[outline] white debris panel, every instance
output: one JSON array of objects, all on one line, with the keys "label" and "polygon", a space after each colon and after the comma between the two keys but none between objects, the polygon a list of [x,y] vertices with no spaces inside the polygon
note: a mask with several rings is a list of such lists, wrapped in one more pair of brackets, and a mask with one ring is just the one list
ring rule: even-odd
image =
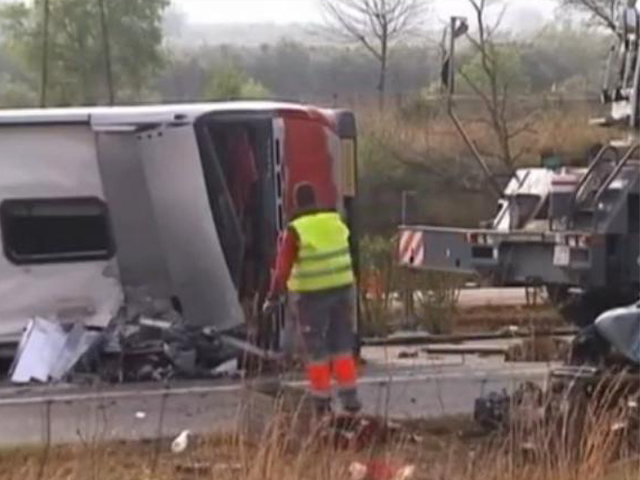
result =
[{"label": "white debris panel", "polygon": [[18,347],[11,373],[11,381],[20,385],[34,381],[44,382],[59,381],[73,368],[80,359],[100,338],[100,333],[88,331],[80,324],[76,324],[67,330],[59,323],[39,318],[30,321]]}]

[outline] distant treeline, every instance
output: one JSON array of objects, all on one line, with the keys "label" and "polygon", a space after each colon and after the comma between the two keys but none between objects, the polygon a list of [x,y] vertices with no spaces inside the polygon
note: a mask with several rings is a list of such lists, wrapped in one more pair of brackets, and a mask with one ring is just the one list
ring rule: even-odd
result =
[{"label": "distant treeline", "polygon": [[[230,45],[202,46],[192,50],[182,48],[176,53],[168,52],[168,62],[158,81],[157,88],[163,98],[183,100],[197,98],[206,93],[212,77],[233,67],[261,85],[274,97],[301,100],[361,104],[375,97],[378,67],[377,62],[362,49],[346,46],[310,46],[288,41],[282,41],[274,45],[264,45],[257,47],[242,47]],[[598,94],[609,41],[600,34],[580,29],[551,26],[531,40],[505,40],[509,53],[509,72],[519,80],[514,83],[516,95],[556,94],[565,97],[590,97]],[[390,98],[403,98],[437,92],[440,69],[441,54],[437,45],[428,43],[421,45],[398,45],[392,53],[387,92]],[[472,64],[474,59],[463,50],[459,57],[461,65]]]},{"label": "distant treeline", "polygon": [[[257,96],[345,105],[366,104],[376,97],[378,63],[363,48],[340,44],[314,45],[285,40],[256,46],[186,44],[174,41],[161,26],[159,13],[168,3],[164,0],[151,0],[157,4],[155,13],[142,9],[147,3],[141,0],[114,0],[114,5],[122,5],[123,14],[136,17],[112,19],[111,51],[117,102],[124,103],[158,101],[183,101]],[[555,94],[567,97],[585,97],[597,94],[609,40],[597,31],[564,25],[553,25],[531,38],[502,38],[501,43],[509,76],[517,80],[512,82],[513,94],[522,95]],[[95,12],[88,10],[72,20],[62,11],[53,11],[49,46],[48,101],[50,105],[106,103],[107,95],[101,39]],[[26,2],[22,7],[0,7],[0,106],[32,106],[38,104],[42,74],[42,20]],[[387,92],[390,99],[416,98],[437,93],[441,56],[438,44],[426,40],[422,43],[394,46],[391,56]],[[462,68],[473,69],[474,57],[462,47],[459,60]],[[140,11],[124,10],[129,3],[140,5]],[[72,21],[75,31],[67,32],[64,25]],[[62,7],[78,0],[63,0]]]}]

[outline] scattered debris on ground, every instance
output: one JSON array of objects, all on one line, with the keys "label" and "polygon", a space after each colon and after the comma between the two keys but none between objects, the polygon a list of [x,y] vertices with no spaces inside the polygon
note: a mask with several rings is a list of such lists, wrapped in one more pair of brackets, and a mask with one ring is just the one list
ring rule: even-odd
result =
[{"label": "scattered debris on ground", "polygon": [[525,339],[521,342],[506,349],[505,356],[505,360],[509,362],[548,362],[565,361],[569,356],[572,343],[564,338],[545,336],[534,336],[531,338]]},{"label": "scattered debris on ground", "polygon": [[[243,372],[239,369],[238,360],[245,345],[242,331],[220,334],[212,328],[189,325],[169,303],[148,298],[137,302],[128,302],[105,330],[90,329],[77,322],[68,323],[38,318],[30,322],[22,337],[9,372],[10,380],[16,384],[57,382],[64,381],[79,383],[88,382],[116,383],[150,381],[165,381],[176,378],[191,379],[240,378]],[[255,348],[258,355],[263,352]]]},{"label": "scattered debris on ground", "polygon": [[[612,436],[611,441],[619,442],[627,448],[631,445],[636,451],[640,446],[640,412],[638,405],[640,398],[640,359],[633,348],[640,340],[637,334],[640,320],[636,314],[631,320],[623,315],[613,326],[609,317],[603,317],[605,322],[598,321],[578,334],[568,349],[567,361],[565,365],[552,370],[546,390],[533,383],[524,383],[510,396],[506,391],[490,393],[476,400],[474,415],[476,422],[488,431],[509,431],[515,429],[530,437],[521,440],[521,447],[531,453],[550,445],[540,445],[541,439],[536,434],[545,425],[558,429],[558,435],[551,435],[544,442],[581,442],[586,428],[593,428],[593,412],[598,410],[603,418],[600,429]],[[632,330],[632,336],[620,334]]]},{"label": "scattered debris on ground", "polygon": [[[83,478],[96,471],[103,480],[124,480],[146,478],[157,480],[187,480],[213,477],[224,480],[255,479],[267,480],[303,478],[329,478],[337,480],[351,480],[358,477],[367,480],[407,480],[424,478],[429,469],[444,462],[454,446],[466,455],[481,440],[466,434],[476,428],[468,417],[448,418],[410,422],[390,422],[393,435],[387,435],[385,442],[376,441],[359,448],[352,442],[348,448],[339,442],[317,442],[315,448],[292,450],[284,448],[284,443],[276,437],[266,436],[258,443],[242,441],[242,437],[234,435],[211,437],[189,435],[188,447],[176,454],[171,446],[177,438],[132,442],[113,442],[101,444],[81,444],[70,446],[52,446],[44,456],[44,447],[0,451],[0,478],[36,478],[41,468],[45,478]],[[353,421],[348,426],[335,424],[344,432],[352,431]],[[410,436],[415,440],[407,441],[399,432]],[[359,426],[367,426],[368,419],[363,419]]]},{"label": "scattered debris on ground", "polygon": [[[250,347],[244,340],[246,333],[242,330],[223,336],[213,329],[188,324],[170,302],[151,298],[136,291],[121,308],[118,314],[104,330],[84,327],[81,322],[63,324],[56,319],[35,319],[30,322],[21,340],[9,372],[10,379],[16,384],[57,382],[88,383],[162,382],[175,379],[188,379],[243,378],[247,363],[241,365],[238,361],[242,351],[249,351]],[[466,338],[501,338],[524,337],[530,333],[529,324],[506,322],[496,331],[480,334],[428,335],[430,342],[462,341]],[[248,352],[252,357],[276,364],[282,360],[277,354],[254,347],[255,352]],[[373,344],[386,341],[397,342],[407,341],[407,345],[420,343],[420,334],[413,333],[410,338],[366,339]],[[523,361],[530,357],[515,348],[504,355],[510,360]],[[508,311],[513,313],[514,308],[486,307],[481,312],[506,316]],[[422,353],[416,349],[408,349],[399,354],[400,359],[416,359]],[[540,334],[544,335],[546,327],[542,325]],[[540,348],[535,350],[539,357]]]},{"label": "scattered debris on ground", "polygon": [[[528,453],[517,431],[486,433],[467,417],[461,416],[437,419],[397,422],[405,436],[390,438],[388,442],[369,445],[364,449],[347,449],[327,443],[294,450],[286,448],[285,437],[267,435],[258,443],[244,442],[242,436],[232,435],[211,437],[191,436],[188,447],[179,454],[173,453],[171,446],[174,439],[155,439],[139,442],[113,442],[16,449],[0,451],[0,478],[85,478],[95,474],[102,480],[188,480],[211,477],[221,480],[296,480],[303,478],[342,480],[364,479],[369,480],[417,480],[437,478],[456,480],[475,478],[490,480],[545,478],[561,479],[580,478],[591,480],[606,478],[635,480],[639,472],[637,460],[631,461],[632,453],[621,451],[616,458],[606,458],[617,446],[606,444],[585,450],[578,456],[568,458],[569,452],[559,450]],[[546,439],[552,430],[545,428],[540,435]],[[416,441],[404,441],[409,433]],[[601,475],[602,471],[612,473],[611,477]],[[599,469],[592,474],[591,468]]]},{"label": "scattered debris on ground", "polygon": [[319,416],[315,410],[313,400],[305,389],[283,385],[275,382],[254,385],[246,389],[243,396],[243,404],[240,417],[242,421],[241,432],[247,442],[258,445],[266,438],[283,438],[286,450],[295,451],[313,444],[345,450],[358,451],[393,442],[411,442],[416,440],[401,424],[379,416],[355,415],[337,413]]},{"label": "scattered debris on ground", "polygon": [[59,381],[71,370],[85,353],[98,341],[100,333],[89,331],[80,324],[72,325],[67,331],[58,323],[39,318],[37,318],[29,322],[18,348],[11,373],[11,381],[18,384],[28,383],[33,380],[41,382],[46,382],[50,380]]}]

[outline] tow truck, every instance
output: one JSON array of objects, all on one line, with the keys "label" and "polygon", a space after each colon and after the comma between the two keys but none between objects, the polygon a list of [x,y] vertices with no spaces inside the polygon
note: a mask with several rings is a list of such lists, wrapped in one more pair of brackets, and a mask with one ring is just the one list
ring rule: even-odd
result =
[{"label": "tow truck", "polygon": [[[623,12],[619,38],[611,49],[602,96],[603,103],[611,106],[610,116],[591,122],[602,127],[616,127],[626,131],[626,139],[605,145],[581,166],[545,166],[516,169],[505,188],[500,189],[496,216],[476,229],[441,228],[425,225],[403,225],[399,227],[399,264],[410,269],[478,274],[488,284],[498,287],[545,287],[550,300],[567,320],[579,326],[591,324],[602,312],[637,301],[640,285],[639,254],[640,234],[640,14],[635,7],[627,7]],[[454,85],[456,32],[467,32],[466,19],[454,16],[451,21],[448,60],[443,77],[448,79],[448,111],[454,124],[493,186],[499,183],[456,115]]]}]

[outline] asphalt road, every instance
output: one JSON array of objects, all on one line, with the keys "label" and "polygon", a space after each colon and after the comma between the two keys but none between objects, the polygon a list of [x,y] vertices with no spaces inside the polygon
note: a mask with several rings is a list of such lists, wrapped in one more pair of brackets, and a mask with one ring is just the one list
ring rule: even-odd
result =
[{"label": "asphalt road", "polygon": [[470,288],[460,290],[459,306],[465,308],[493,306],[520,306],[526,304],[526,292],[524,288]]},{"label": "asphalt road", "polygon": [[[173,436],[186,429],[199,433],[232,431],[237,425],[246,390],[242,382],[181,382],[165,387],[156,384],[106,388],[98,391],[71,386],[0,388],[0,447],[46,443],[48,438],[52,443],[93,442],[99,440],[144,439]],[[511,389],[527,379],[542,383],[551,366],[543,364],[504,364],[501,359],[466,356],[426,357],[423,353],[416,359],[398,360],[402,347],[386,348],[365,348],[364,356],[370,361],[360,381],[360,389],[367,414],[384,414],[401,419],[429,418],[471,413],[475,398],[492,390]],[[463,307],[494,305],[520,305],[525,303],[524,289],[470,289],[462,292],[460,302]],[[303,384],[294,378],[289,381],[299,385]]]},{"label": "asphalt road", "polygon": [[[106,389],[99,391],[68,387],[12,388],[0,389],[0,448],[21,445],[34,445],[46,443],[88,443],[107,440],[144,439],[173,436],[186,429],[199,434],[232,431],[236,428],[246,389],[239,382],[178,383],[168,388],[156,385],[140,385]],[[492,390],[511,389],[524,380],[543,382],[550,366],[543,364],[504,364],[499,360],[474,357],[419,359],[404,361],[379,362],[382,350],[368,352],[374,356],[359,384],[367,413],[384,414],[401,419],[414,419],[471,413],[475,397]],[[302,385],[298,380],[291,380],[293,384]]]}]

